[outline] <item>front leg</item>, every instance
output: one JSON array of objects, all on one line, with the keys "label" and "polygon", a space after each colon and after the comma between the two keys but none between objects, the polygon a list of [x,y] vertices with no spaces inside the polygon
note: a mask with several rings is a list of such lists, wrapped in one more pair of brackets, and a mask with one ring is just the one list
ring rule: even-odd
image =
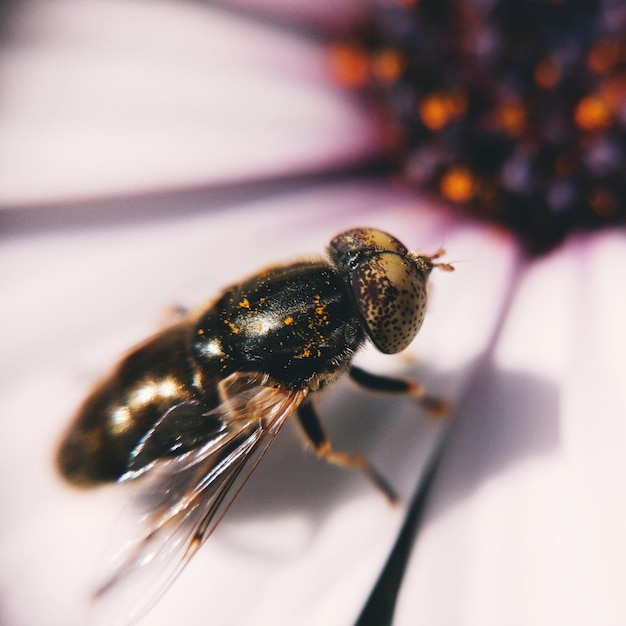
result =
[{"label": "front leg", "polygon": [[443,399],[426,394],[425,390],[418,382],[411,380],[395,378],[373,374],[353,365],[349,368],[349,374],[353,381],[365,388],[373,391],[403,394],[408,395],[417,400],[420,406],[432,417],[445,417],[450,413],[451,409],[449,402]]}]

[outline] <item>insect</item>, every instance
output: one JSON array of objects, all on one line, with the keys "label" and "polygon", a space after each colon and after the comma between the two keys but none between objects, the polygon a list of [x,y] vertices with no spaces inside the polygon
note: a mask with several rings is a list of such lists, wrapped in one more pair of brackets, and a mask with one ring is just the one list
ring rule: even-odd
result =
[{"label": "insect", "polygon": [[119,560],[115,573],[95,592],[98,599],[138,572],[152,568],[154,579],[142,605],[128,612],[131,622],[149,607],[206,540],[288,417],[295,413],[303,433],[319,456],[330,462],[360,471],[393,502],[394,491],[363,455],[333,450],[312,402],[318,392],[346,374],[365,389],[411,394],[428,412],[444,411],[444,403],[426,394],[418,383],[371,374],[352,364],[353,355],[369,340],[383,353],[394,354],[407,347],[421,327],[426,307],[428,277],[434,267],[452,271],[451,265],[438,261],[443,249],[429,256],[412,252],[390,234],[371,228],[357,228],[342,233],[330,241],[326,258],[271,267],[225,290],[217,299],[173,324],[131,351],[86,399],[60,445],[56,461],[63,476],[72,484],[86,488],[113,481],[142,484],[144,509],[140,534]]}]

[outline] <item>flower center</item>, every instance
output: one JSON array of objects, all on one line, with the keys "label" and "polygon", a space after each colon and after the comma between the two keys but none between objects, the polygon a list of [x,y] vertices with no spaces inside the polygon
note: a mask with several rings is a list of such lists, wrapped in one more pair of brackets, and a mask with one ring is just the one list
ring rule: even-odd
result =
[{"label": "flower center", "polygon": [[570,231],[625,221],[626,210],[626,5],[610,0],[392,0],[376,3],[348,40],[333,47],[331,58],[339,81],[372,97],[383,123],[391,154],[409,185],[436,194],[470,214],[505,225],[519,235],[533,254],[553,248]]}]

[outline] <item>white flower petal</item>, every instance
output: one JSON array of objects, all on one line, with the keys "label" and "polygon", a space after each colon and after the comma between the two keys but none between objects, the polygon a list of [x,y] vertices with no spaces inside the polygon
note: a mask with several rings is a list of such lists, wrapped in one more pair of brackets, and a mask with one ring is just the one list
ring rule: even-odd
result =
[{"label": "white flower petal", "polygon": [[588,238],[570,241],[563,249],[532,264],[524,274],[490,364],[477,373],[472,388],[459,408],[458,421],[432,494],[431,504],[404,579],[394,624],[535,625],[553,624],[625,624],[626,606],[623,594],[623,567],[626,560],[626,503],[623,496],[623,477],[626,473],[626,397],[622,380],[626,337],[623,328],[626,311],[626,296],[619,270],[626,265],[625,233],[608,231]]},{"label": "white flower petal", "polygon": [[[416,374],[434,390],[455,400],[491,339],[489,328],[501,315],[501,301],[491,294],[506,294],[516,262],[514,247],[493,232],[453,224],[446,213],[429,211],[388,188],[363,182],[266,199],[239,209],[146,222],[129,222],[74,229],[67,227],[13,234],[0,249],[0,263],[16,271],[2,276],[1,316],[11,333],[2,337],[4,361],[0,402],[4,437],[11,442],[0,458],[0,497],[5,507],[0,538],[0,583],[7,622],[30,626],[77,626],[84,623],[84,607],[98,555],[115,517],[116,488],[88,494],[70,493],[54,478],[50,462],[57,439],[92,381],[112,364],[119,353],[154,330],[162,310],[175,303],[193,306],[265,263],[321,252],[329,238],[344,228],[366,224],[385,228],[413,246],[432,251],[445,241],[451,259],[463,258],[455,274],[436,273],[431,311],[416,343],[404,356],[382,358],[367,350],[360,358],[371,370]],[[197,623],[338,625],[353,623],[382,567],[402,520],[404,505],[392,509],[362,478],[326,465],[303,450],[290,423],[255,473],[215,535],[143,623],[154,626],[178,621]],[[404,502],[411,495],[444,425],[427,420],[407,399],[377,398],[341,383],[324,398],[320,407],[336,447],[365,452],[398,490]],[[458,344],[458,359],[448,345]]]},{"label": "white flower petal", "polygon": [[19,6],[10,38],[0,51],[0,74],[4,86],[0,119],[0,206],[66,199],[238,181],[324,170],[371,157],[380,146],[376,133],[364,111],[329,80],[324,47],[317,41],[307,41],[301,33],[290,35],[286,31],[195,3],[106,0],[51,0],[45,3],[24,2]]}]

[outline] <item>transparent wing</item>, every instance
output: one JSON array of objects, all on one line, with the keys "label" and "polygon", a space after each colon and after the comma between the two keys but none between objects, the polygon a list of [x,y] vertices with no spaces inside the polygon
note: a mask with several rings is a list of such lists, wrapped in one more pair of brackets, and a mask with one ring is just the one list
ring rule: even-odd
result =
[{"label": "transparent wing", "polygon": [[[94,593],[92,623],[110,626],[135,623],[158,599],[210,535],[288,417],[303,400],[304,393],[269,384],[267,376],[257,373],[237,373],[222,381],[219,388],[224,401],[215,409],[202,414],[200,405],[187,404],[182,410],[168,411],[139,444],[134,452],[129,471],[121,480],[125,483],[134,483],[137,491],[128,506],[130,524],[119,532],[130,537],[119,543],[123,546],[114,556],[112,572]],[[174,433],[183,412],[195,435],[187,439],[177,456]],[[194,424],[200,416],[210,424],[207,435],[200,436]],[[164,442],[171,442],[169,456],[157,457],[154,450],[164,451]],[[191,439],[199,444],[195,447],[190,444]]]}]

